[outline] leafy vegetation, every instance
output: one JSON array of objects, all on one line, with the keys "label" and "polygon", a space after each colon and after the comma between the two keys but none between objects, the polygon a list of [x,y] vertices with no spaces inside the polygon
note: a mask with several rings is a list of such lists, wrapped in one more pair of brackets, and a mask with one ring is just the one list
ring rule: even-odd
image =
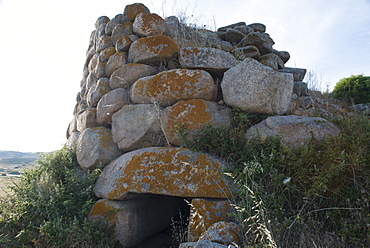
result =
[{"label": "leafy vegetation", "polygon": [[370,210],[369,206],[370,186],[368,179],[370,175],[370,119],[363,117],[343,118],[332,120],[341,130],[341,135],[318,143],[313,140],[306,145],[293,150],[283,146],[278,139],[267,140],[263,144],[252,140],[247,142],[243,137],[244,132],[250,123],[251,117],[244,113],[234,109],[234,120],[231,128],[215,128],[208,125],[193,142],[186,139],[186,132],[182,132],[186,145],[193,150],[207,152],[221,157],[228,161],[230,166],[226,173],[231,176],[237,187],[232,200],[239,210],[237,217],[244,231],[244,247],[368,247],[370,240]]},{"label": "leafy vegetation", "polygon": [[332,93],[335,98],[352,102],[356,104],[365,103],[370,103],[370,76],[357,75],[346,78],[341,79],[336,85]]},{"label": "leafy vegetation", "polygon": [[114,241],[110,238],[111,232],[107,231],[101,223],[87,221],[87,216],[96,199],[92,191],[92,187],[99,174],[99,169],[87,173],[83,172],[77,164],[75,153],[63,148],[62,150],[43,155],[37,162],[37,166],[24,172],[22,179],[12,188],[13,194],[4,199],[0,203],[0,247],[115,247]]}]

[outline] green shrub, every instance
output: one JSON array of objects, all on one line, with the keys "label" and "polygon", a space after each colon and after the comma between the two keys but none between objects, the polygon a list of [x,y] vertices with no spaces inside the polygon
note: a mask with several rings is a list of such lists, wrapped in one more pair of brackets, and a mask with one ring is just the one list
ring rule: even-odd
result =
[{"label": "green shrub", "polygon": [[332,93],[335,98],[350,101],[354,101],[352,102],[356,104],[365,103],[369,103],[370,101],[370,76],[357,75],[346,78],[341,79],[336,85]]},{"label": "green shrub", "polygon": [[88,222],[87,217],[92,206],[97,200],[92,191],[94,183],[99,174],[99,170],[97,169],[89,173],[84,173],[77,164],[75,153],[63,148],[62,150],[46,154],[37,162],[37,166],[31,170],[26,170],[21,179],[15,186],[11,187],[13,194],[1,202],[0,207],[0,247],[114,247],[114,243],[110,238],[111,233],[106,231],[100,223]]},{"label": "green shrub", "polygon": [[[370,210],[369,206],[370,186],[368,179],[370,175],[370,120],[366,118],[353,117],[332,120],[342,130],[339,136],[331,138],[319,143],[312,140],[307,144],[292,150],[284,146],[276,139],[271,139],[262,144],[255,141],[246,141],[243,137],[243,129],[248,125],[237,126],[248,121],[235,121],[231,128],[215,128],[209,125],[202,131],[194,141],[186,143],[188,147],[194,150],[210,153],[223,158],[229,162],[228,175],[232,175],[232,179],[236,185],[232,200],[238,211],[237,218],[245,235],[244,245],[258,247],[368,247],[370,240]],[[241,112],[233,117],[240,117]]]}]

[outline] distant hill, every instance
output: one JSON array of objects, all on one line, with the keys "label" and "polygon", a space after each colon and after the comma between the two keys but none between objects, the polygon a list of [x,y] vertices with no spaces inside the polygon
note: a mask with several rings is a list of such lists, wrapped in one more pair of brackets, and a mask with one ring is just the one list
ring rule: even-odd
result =
[{"label": "distant hill", "polygon": [[15,151],[6,151],[0,150],[0,168],[5,168],[3,167],[11,168],[15,168],[15,166],[30,166],[34,165],[36,161],[40,156],[38,153],[27,153]]},{"label": "distant hill", "polygon": [[39,154],[37,153],[27,153],[15,151],[8,151],[0,150],[0,158],[38,158],[39,156]]}]

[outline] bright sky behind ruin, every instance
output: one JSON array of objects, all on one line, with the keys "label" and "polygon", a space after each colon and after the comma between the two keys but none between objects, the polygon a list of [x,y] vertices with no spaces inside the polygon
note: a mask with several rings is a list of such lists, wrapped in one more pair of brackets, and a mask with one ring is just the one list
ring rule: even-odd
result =
[{"label": "bright sky behind ruin", "polygon": [[[27,152],[45,152],[60,149],[66,141],[65,135],[67,127],[73,116],[73,110],[82,75],[83,66],[90,36],[97,18],[104,15],[112,18],[123,11],[125,6],[137,1],[108,0],[0,0],[0,111],[1,115],[0,128],[0,150],[11,150]],[[186,20],[213,30],[219,27],[242,21],[248,24],[260,22],[266,25],[267,31],[275,42],[274,49],[290,52],[291,58],[285,66],[304,68],[314,72],[318,79],[316,86],[322,90],[331,89],[342,78],[360,74],[370,76],[370,0],[209,0],[144,0],[138,1],[146,5],[151,11],[165,17],[173,15],[191,17]]]}]

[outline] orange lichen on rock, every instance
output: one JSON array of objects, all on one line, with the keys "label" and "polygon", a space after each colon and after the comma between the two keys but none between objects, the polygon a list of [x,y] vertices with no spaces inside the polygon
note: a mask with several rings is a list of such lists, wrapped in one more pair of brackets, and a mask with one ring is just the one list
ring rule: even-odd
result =
[{"label": "orange lichen on rock", "polygon": [[174,40],[167,36],[163,35],[156,35],[152,36],[141,38],[133,42],[130,47],[129,52],[129,62],[134,63],[139,62],[137,63],[142,63],[155,64],[164,63],[174,57],[175,57],[179,50],[179,48],[177,44]]},{"label": "orange lichen on rock", "polygon": [[193,152],[185,148],[143,148],[123,155],[108,165],[104,169],[95,186],[94,191],[98,197],[115,200],[121,200],[126,198],[129,192],[136,193],[145,193],[166,195],[184,197],[200,197],[223,198],[230,196],[230,192],[228,184],[220,168],[225,165],[221,161],[202,153]]},{"label": "orange lichen on rock", "polygon": [[149,77],[142,78],[135,82],[130,91],[131,100],[136,103],[153,103],[153,101],[158,103],[162,106],[166,106],[178,101],[192,99],[201,98],[207,100],[213,100],[215,96],[217,89],[212,77],[210,74],[202,70],[175,69],[173,70],[165,71]]},{"label": "orange lichen on rock", "polygon": [[133,30],[135,34],[142,36],[146,36],[161,35],[165,32],[166,28],[166,23],[164,19],[158,15],[156,14],[145,13],[141,13],[137,15],[133,24]]},{"label": "orange lichen on rock", "polygon": [[107,48],[106,48],[100,52],[99,57],[99,61],[102,62],[107,62],[109,58],[110,57],[116,53],[115,47],[109,47]]},{"label": "orange lichen on rock", "polygon": [[180,101],[162,111],[161,118],[164,130],[170,142],[175,145],[179,146],[182,144],[182,140],[178,133],[179,129],[182,128],[187,131],[187,139],[191,139],[202,129],[208,124],[218,127],[223,126],[228,126],[231,119],[231,110],[226,107],[220,106],[215,103],[201,99],[192,99],[185,101]]},{"label": "orange lichen on rock", "polygon": [[90,221],[100,219],[103,221],[107,221],[111,224],[117,223],[116,222],[116,217],[115,215],[119,209],[115,206],[111,204],[112,202],[108,200],[104,199],[103,199],[96,202],[91,210],[89,215],[89,219]]},{"label": "orange lichen on rock", "polygon": [[144,5],[140,3],[134,3],[136,4],[127,5],[124,10],[124,14],[123,14],[127,19],[127,21],[133,22],[136,16],[140,13],[150,13],[149,9]]},{"label": "orange lichen on rock", "polygon": [[199,240],[206,232],[210,226],[217,222],[222,221],[230,221],[232,217],[229,215],[234,211],[230,204],[229,200],[221,200],[199,199],[193,199],[191,203],[191,215],[189,220],[188,231],[188,242],[195,242]]}]

